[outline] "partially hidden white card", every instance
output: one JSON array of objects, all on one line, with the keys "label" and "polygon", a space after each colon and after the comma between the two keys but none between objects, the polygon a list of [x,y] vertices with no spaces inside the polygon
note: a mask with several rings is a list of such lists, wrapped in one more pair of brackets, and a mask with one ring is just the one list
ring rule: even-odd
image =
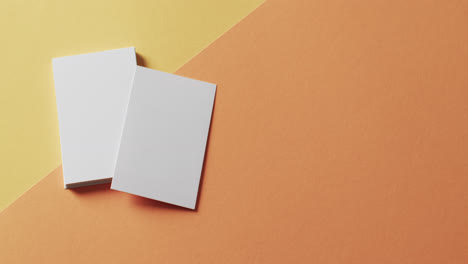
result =
[{"label": "partially hidden white card", "polygon": [[65,188],[70,188],[101,183],[110,182],[114,172],[127,109],[136,65],[136,59],[135,48],[128,48],[57,58],[53,58],[53,67],[62,155],[62,163]]},{"label": "partially hidden white card", "polygon": [[137,66],[123,135],[117,164],[111,188],[117,190],[168,203],[195,210],[200,179],[210,125],[215,94],[217,85]]}]

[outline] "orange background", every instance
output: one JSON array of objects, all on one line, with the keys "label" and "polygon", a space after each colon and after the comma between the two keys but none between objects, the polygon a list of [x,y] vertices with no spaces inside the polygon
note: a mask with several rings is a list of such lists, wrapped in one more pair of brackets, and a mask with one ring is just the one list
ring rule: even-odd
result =
[{"label": "orange background", "polygon": [[72,191],[63,190],[60,167],[0,214],[0,263],[76,263],[91,262],[120,263],[436,263],[468,263],[468,161],[468,77],[468,3],[460,1],[320,1],[271,1],[267,2],[178,71],[182,75],[218,84],[217,94],[197,212],[110,190],[108,185],[87,187]]}]

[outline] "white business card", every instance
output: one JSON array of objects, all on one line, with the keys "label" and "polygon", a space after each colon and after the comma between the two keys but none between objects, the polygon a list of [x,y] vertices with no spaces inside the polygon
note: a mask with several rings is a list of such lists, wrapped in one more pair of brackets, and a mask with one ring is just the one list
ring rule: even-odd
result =
[{"label": "white business card", "polygon": [[137,66],[129,105],[116,168],[111,188],[117,190],[188,208],[195,210],[200,179],[210,125],[216,89],[217,85]]},{"label": "white business card", "polygon": [[53,68],[56,96],[59,124],[64,182],[66,188],[70,188],[101,183],[110,182],[114,172],[129,99],[136,65],[135,48],[128,48],[57,58],[53,59]]}]

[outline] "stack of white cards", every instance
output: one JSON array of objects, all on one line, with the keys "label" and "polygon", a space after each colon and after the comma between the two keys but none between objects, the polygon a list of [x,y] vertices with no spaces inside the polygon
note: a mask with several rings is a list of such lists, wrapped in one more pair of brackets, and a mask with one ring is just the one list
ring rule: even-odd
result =
[{"label": "stack of white cards", "polygon": [[216,89],[216,85],[142,67],[136,65],[135,48],[120,49],[53,59],[53,67],[61,143],[63,171],[65,188],[70,188],[102,183],[112,182],[111,188],[117,190],[188,208],[195,209]]}]

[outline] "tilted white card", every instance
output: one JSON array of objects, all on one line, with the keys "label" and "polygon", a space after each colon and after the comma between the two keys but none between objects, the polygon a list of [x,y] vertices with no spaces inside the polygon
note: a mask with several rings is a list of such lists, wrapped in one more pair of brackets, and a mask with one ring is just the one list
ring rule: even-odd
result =
[{"label": "tilted white card", "polygon": [[66,188],[70,188],[101,183],[110,182],[114,172],[130,94],[136,65],[135,48],[128,48],[57,58],[53,59],[53,68],[56,96],[59,124],[64,182]]},{"label": "tilted white card", "polygon": [[195,209],[200,179],[216,90],[216,85],[142,67],[137,66],[123,135],[117,164],[111,188],[117,190],[188,208]]}]

